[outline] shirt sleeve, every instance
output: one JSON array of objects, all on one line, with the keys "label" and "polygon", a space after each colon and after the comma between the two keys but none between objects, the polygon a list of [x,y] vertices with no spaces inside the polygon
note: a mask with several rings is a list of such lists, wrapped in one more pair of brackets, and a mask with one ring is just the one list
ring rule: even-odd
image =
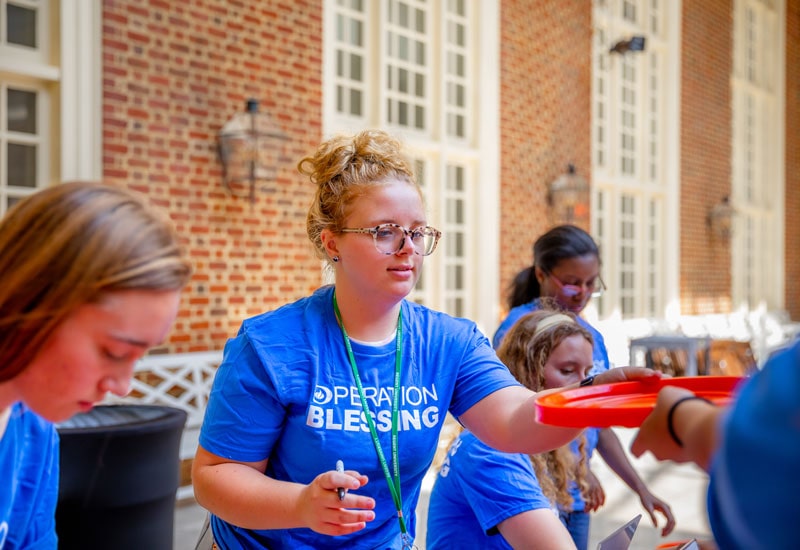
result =
[{"label": "shirt sleeve", "polygon": [[456,460],[451,461],[450,471],[448,475],[455,475],[457,483],[466,502],[470,504],[482,529],[489,535],[496,533],[497,525],[509,518],[527,511],[545,508],[550,509],[551,503],[542,492],[528,456],[523,454],[500,453],[475,439],[472,445],[457,450]]},{"label": "shirt sleeve", "polygon": [[275,442],[282,431],[285,415],[285,411],[273,383],[244,332],[227,343],[223,360],[216,373],[199,438],[199,443],[205,450],[228,459],[245,462],[256,462],[268,458]]}]

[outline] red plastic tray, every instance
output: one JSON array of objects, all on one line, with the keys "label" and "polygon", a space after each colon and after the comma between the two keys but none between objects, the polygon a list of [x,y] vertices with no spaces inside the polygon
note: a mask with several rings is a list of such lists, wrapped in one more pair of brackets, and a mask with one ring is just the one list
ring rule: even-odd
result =
[{"label": "red plastic tray", "polygon": [[581,428],[592,427],[604,428],[613,426],[626,427],[638,427],[653,409],[660,389],[668,385],[686,388],[718,405],[725,405],[729,403],[742,377],[728,376],[698,376],[694,377],[663,378],[656,381],[635,381],[584,387],[552,393],[538,398],[535,405],[536,421],[550,425]]}]

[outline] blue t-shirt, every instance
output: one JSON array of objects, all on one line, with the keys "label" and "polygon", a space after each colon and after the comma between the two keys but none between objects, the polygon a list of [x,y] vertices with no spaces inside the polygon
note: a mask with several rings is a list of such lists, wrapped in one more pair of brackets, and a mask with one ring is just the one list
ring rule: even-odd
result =
[{"label": "blue t-shirt", "polygon": [[473,548],[490,549],[508,549],[512,548],[498,531],[496,526],[507,519],[527,511],[545,508],[552,509],[551,502],[542,492],[529,457],[525,454],[504,453],[487,446],[466,430],[451,445],[433,488],[428,509],[426,548],[432,550]]},{"label": "blue t-shirt", "polygon": [[790,347],[778,352],[768,359],[762,370],[745,382],[731,409],[722,422],[721,444],[711,463],[708,496],[708,510],[711,527],[719,548],[750,550],[767,549],[774,550],[798,548],[798,511],[797,498],[800,493],[800,384],[800,341]]},{"label": "blue t-shirt", "polygon": [[[582,317],[576,316],[578,323],[584,328],[589,331],[593,338],[593,367],[590,374],[595,375],[607,371],[610,367],[610,363],[606,346],[602,335]],[[496,331],[492,340],[494,349],[497,349],[504,336],[519,319],[525,315],[540,309],[539,300],[537,299],[525,304],[521,305],[511,309]]]},{"label": "blue t-shirt", "polygon": [[53,425],[38,416],[21,403],[16,403],[12,407],[7,426],[0,440],[0,550],[53,550],[58,546],[55,528],[55,512],[58,494],[59,456],[58,435]]},{"label": "blue t-shirt", "polygon": [[[592,376],[609,370],[610,363],[606,346],[602,334],[582,318],[576,315],[577,322],[591,334],[593,339],[593,367],[590,372]],[[495,333],[493,339],[493,347],[498,348],[504,336],[519,319],[525,315],[540,309],[540,300],[536,299],[528,303],[512,308]],[[583,432],[586,437],[585,448],[587,459],[591,458],[597,445],[599,435],[597,429],[591,427]],[[577,484],[572,481],[569,491],[574,500],[573,511],[580,512],[585,510],[585,502]],[[578,439],[570,443],[574,453],[578,455]]]},{"label": "blue t-shirt", "polygon": [[[332,547],[399,548],[401,543],[397,513],[365,421],[343,339],[332,306],[333,287],[324,287],[309,297],[245,321],[236,337],[228,342],[212,388],[199,440],[204,450],[237,461],[268,461],[266,475],[275,479],[308,484],[320,473],[334,469],[338,458],[345,467],[369,476],[370,482],[357,492],[376,499],[376,518],[359,532],[335,538],[304,529],[251,530],[239,528],[212,515],[213,534],[223,549],[256,548],[323,548]],[[498,389],[519,384],[497,358],[489,342],[471,321],[457,319],[404,300],[402,307],[403,330],[399,435],[399,456],[403,512],[410,534],[414,535],[416,506],[423,477],[431,463],[448,409],[456,418],[480,400]],[[391,470],[391,416],[395,355],[395,340],[379,347],[351,342],[355,359],[384,454]]]}]

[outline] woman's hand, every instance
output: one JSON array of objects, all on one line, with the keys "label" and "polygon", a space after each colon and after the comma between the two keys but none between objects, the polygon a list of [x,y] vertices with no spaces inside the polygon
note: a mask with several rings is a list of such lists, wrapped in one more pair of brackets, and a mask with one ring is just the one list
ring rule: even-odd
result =
[{"label": "woman's hand", "polygon": [[595,376],[593,385],[630,381],[641,381],[645,382],[652,381],[654,382],[660,380],[664,375],[659,371],[642,367],[619,367],[607,370]]},{"label": "woman's hand", "polygon": [[676,525],[676,521],[672,513],[669,505],[645,489],[639,495],[642,506],[648,513],[654,526],[658,525],[655,512],[658,511],[664,516],[666,522],[661,531],[661,536],[664,537],[670,534]]},{"label": "woman's hand", "polygon": [[592,512],[597,510],[605,503],[605,493],[600,482],[599,481],[592,471],[587,469],[587,474],[586,479],[588,486],[584,495],[585,505],[585,512]]},{"label": "woman's hand", "polygon": [[[347,492],[357,490],[368,482],[368,477],[353,471],[338,472],[333,470],[319,475],[303,489],[297,503],[298,513],[304,524],[314,531],[322,534],[334,536],[352,533],[365,528],[367,522],[375,518],[374,508],[376,502],[371,498]],[[345,488],[344,499],[339,501],[338,488]]]}]

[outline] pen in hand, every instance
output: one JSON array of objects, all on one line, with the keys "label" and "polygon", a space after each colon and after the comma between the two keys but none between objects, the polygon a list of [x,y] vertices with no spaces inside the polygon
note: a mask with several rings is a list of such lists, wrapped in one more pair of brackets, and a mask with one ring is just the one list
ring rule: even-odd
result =
[{"label": "pen in hand", "polygon": [[[344,468],[342,460],[336,460],[336,471],[342,473],[344,472]],[[342,501],[345,497],[345,489],[342,487],[338,487],[337,492],[339,500]]]}]

